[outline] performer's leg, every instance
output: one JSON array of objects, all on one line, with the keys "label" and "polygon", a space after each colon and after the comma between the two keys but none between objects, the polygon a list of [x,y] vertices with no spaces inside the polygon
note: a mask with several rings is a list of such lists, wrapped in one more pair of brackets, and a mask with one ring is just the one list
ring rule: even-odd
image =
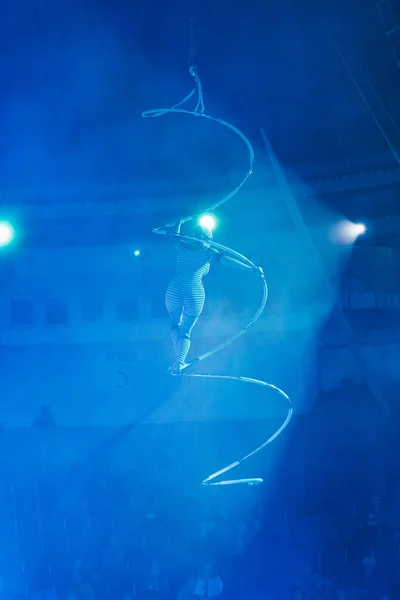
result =
[{"label": "performer's leg", "polygon": [[173,346],[175,354],[175,357],[177,357],[178,350],[178,346],[180,334],[180,329],[182,321],[182,316],[180,312],[180,314],[176,314],[170,313],[171,324],[170,333]]},{"label": "performer's leg", "polygon": [[182,321],[178,330],[179,334],[178,342],[176,352],[176,361],[172,368],[172,372],[179,373],[186,361],[190,348],[190,340],[192,331],[203,310],[205,298],[204,286],[200,283],[187,290],[184,296],[184,311]]},{"label": "performer's leg", "polygon": [[184,365],[190,349],[191,341],[191,332],[199,317],[197,316],[191,316],[184,314],[183,317],[182,322],[179,328],[179,335],[176,354],[176,365],[178,368]]},{"label": "performer's leg", "polygon": [[173,280],[168,287],[165,298],[165,304],[171,320],[171,325],[170,334],[176,358],[178,349],[179,331],[182,322],[183,302],[183,295],[179,285]]},{"label": "performer's leg", "polygon": [[191,287],[184,295],[184,311],[182,321],[179,327],[179,335],[176,353],[176,361],[172,368],[172,372],[179,372],[184,365],[190,349],[191,341],[191,334],[192,330],[203,310],[205,299],[205,293],[203,285],[200,283]]},{"label": "performer's leg", "polygon": [[[192,287],[185,291],[183,299],[184,311],[182,319],[171,330],[171,335],[175,337],[176,347],[175,351],[176,357],[174,365],[170,368],[170,372],[178,375],[184,365],[190,349],[191,341],[191,332],[203,309],[205,298],[205,292],[201,283]],[[172,310],[171,298],[173,300],[176,296],[176,292],[170,289],[171,285],[166,296],[166,304],[171,316],[172,314],[177,315],[177,310]]]}]

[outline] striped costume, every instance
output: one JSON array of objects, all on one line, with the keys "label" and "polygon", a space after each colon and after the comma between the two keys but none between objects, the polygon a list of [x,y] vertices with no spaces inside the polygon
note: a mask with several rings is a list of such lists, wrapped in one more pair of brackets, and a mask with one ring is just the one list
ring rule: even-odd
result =
[{"label": "striped costume", "polygon": [[166,292],[165,303],[171,319],[171,336],[174,348],[177,368],[184,365],[190,348],[190,338],[191,332],[204,307],[205,295],[202,279],[209,272],[212,253],[208,247],[194,247],[189,244],[181,243],[177,246],[177,267],[176,274],[170,283]]}]

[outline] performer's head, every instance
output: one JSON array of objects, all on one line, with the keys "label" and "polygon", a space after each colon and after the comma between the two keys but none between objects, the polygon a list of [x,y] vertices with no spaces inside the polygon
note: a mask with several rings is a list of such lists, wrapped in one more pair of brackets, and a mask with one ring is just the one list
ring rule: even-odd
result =
[{"label": "performer's head", "polygon": [[212,240],[213,239],[213,235],[211,230],[201,225],[197,225],[193,230],[192,234],[195,238],[203,240],[202,246],[207,248],[210,246],[208,242]]}]

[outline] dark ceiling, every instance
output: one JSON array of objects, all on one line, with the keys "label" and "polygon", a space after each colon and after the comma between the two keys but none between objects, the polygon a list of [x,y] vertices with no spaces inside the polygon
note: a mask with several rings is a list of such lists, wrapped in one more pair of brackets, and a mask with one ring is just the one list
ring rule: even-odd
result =
[{"label": "dark ceiling", "polygon": [[[88,190],[93,186],[130,182],[137,194],[147,195],[168,188],[201,191],[230,184],[245,167],[246,156],[240,142],[219,126],[189,117],[171,116],[146,122],[139,116],[143,109],[173,105],[189,91],[192,82],[187,70],[190,52],[202,76],[207,111],[237,125],[253,142],[259,162],[263,164],[263,147],[259,128],[263,126],[280,161],[302,179],[397,164],[396,152],[400,149],[400,71],[395,57],[400,32],[386,33],[396,25],[395,13],[390,13],[389,0],[378,3],[387,21],[384,26],[375,0],[283,0],[191,1],[127,0],[23,0],[17,3],[7,0],[3,8],[0,27],[1,93],[0,187],[4,190],[28,190],[27,196],[40,197],[41,189],[79,186]],[[191,14],[195,35],[190,34]]]}]

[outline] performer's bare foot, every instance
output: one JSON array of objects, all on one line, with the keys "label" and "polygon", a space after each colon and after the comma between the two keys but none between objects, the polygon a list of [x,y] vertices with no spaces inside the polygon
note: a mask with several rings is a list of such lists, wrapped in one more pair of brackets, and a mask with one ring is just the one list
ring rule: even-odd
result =
[{"label": "performer's bare foot", "polygon": [[168,368],[167,372],[172,375],[180,375],[186,366],[187,366],[186,363],[181,363],[177,361],[175,361],[173,365]]}]

